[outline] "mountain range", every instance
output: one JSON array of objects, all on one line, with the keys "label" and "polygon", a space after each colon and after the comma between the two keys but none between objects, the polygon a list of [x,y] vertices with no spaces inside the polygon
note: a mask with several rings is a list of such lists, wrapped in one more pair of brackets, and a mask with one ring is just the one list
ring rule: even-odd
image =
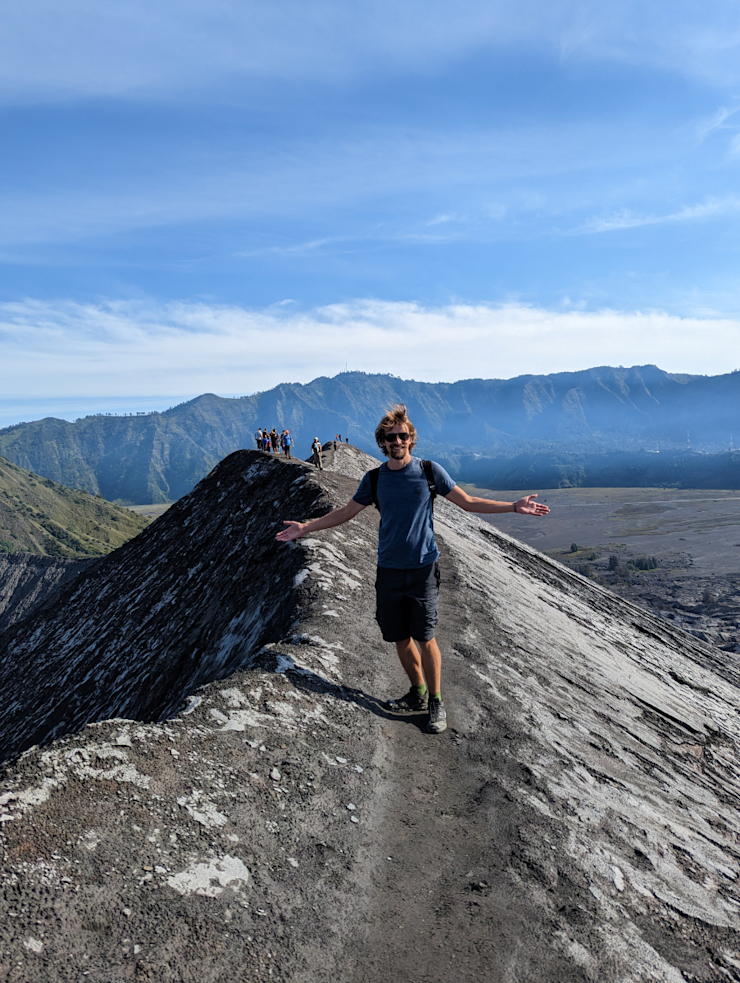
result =
[{"label": "mountain range", "polygon": [[[222,459],[236,449],[253,447],[253,433],[260,426],[291,429],[299,456],[307,456],[314,436],[324,441],[339,433],[365,452],[377,454],[372,432],[388,404],[405,402],[420,436],[416,454],[438,460],[457,479],[493,488],[603,483],[607,472],[628,464],[632,483],[689,484],[701,487],[737,487],[738,458],[729,452],[740,421],[740,372],[713,377],[673,374],[651,365],[627,368],[600,367],[582,371],[500,380],[470,379],[452,383],[430,383],[352,371],[305,384],[285,383],[261,393],[234,399],[207,394],[163,412],[128,416],[92,415],[73,422],[50,418],[0,429],[0,453],[17,464],[66,485],[124,503],[171,502],[186,493]],[[633,458],[610,460],[613,454],[638,455]]]}]

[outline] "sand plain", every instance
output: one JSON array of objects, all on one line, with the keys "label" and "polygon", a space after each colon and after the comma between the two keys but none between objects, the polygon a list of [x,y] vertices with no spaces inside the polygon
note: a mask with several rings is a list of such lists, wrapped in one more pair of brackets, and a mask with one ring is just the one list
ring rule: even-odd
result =
[{"label": "sand plain", "polygon": [[[723,575],[740,574],[740,493],[724,490],[685,490],[642,488],[569,488],[538,491],[538,500],[547,504],[552,511],[546,518],[525,525],[518,520],[515,529],[508,515],[486,517],[492,524],[543,552],[568,548],[573,541],[580,547],[608,547],[611,543],[637,555],[684,554],[695,575]],[[508,501],[532,492],[478,489],[470,485],[462,485],[469,493]]]},{"label": "sand plain", "polygon": [[[740,649],[740,493],[726,490],[684,490],[652,488],[573,488],[540,490],[538,498],[552,509],[546,518],[525,522],[510,515],[484,517],[494,526],[567,565],[706,642],[737,653]],[[506,501],[531,492],[492,490],[463,485],[469,493]],[[641,557],[655,557],[659,566],[652,570],[638,570],[633,563]],[[609,570],[610,557],[617,557],[618,570]]]}]

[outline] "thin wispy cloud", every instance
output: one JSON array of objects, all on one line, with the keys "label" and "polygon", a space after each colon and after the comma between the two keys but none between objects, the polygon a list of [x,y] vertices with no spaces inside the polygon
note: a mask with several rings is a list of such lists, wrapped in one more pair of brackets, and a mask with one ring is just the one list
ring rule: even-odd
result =
[{"label": "thin wispy cloud", "polygon": [[436,234],[416,232],[408,232],[406,233],[401,233],[388,237],[386,241],[391,241],[403,243],[428,244],[437,244],[445,242],[450,242],[460,238],[460,234],[452,232],[447,234],[440,233]]},{"label": "thin wispy cloud", "polygon": [[711,199],[695,205],[685,207],[675,212],[662,215],[643,215],[626,212],[600,218],[593,218],[576,231],[582,233],[601,233],[669,223],[678,223],[732,215],[740,211],[740,197],[729,196],[722,199]]},{"label": "thin wispy cloud", "polygon": [[422,244],[433,244],[451,241],[459,237],[457,233],[444,234],[440,233],[436,234],[412,231],[406,232],[399,232],[391,230],[384,232],[373,230],[360,235],[327,237],[306,242],[283,246],[272,246],[234,253],[236,257],[247,258],[262,256],[294,256],[298,257],[319,251],[323,251],[328,247],[347,246],[357,248],[393,243],[406,242]]},{"label": "thin wispy cloud", "polygon": [[327,246],[330,246],[349,241],[349,237],[343,236],[335,236],[316,239],[305,242],[282,246],[270,246],[259,249],[235,252],[235,256],[246,258],[264,255],[288,256],[293,255],[299,255],[313,252]]},{"label": "thin wispy cloud", "polygon": [[704,140],[710,134],[719,130],[736,129],[740,125],[740,121],[736,121],[735,126],[731,127],[726,126],[727,121],[737,116],[740,111],[740,106],[730,107],[720,107],[717,112],[707,119],[701,119],[697,125],[697,130],[700,140]]},{"label": "thin wispy cloud", "polygon": [[357,78],[381,70],[416,70],[459,60],[471,52],[527,43],[571,59],[577,56],[668,67],[673,71],[736,81],[740,76],[737,54],[739,18],[736,4],[710,0],[700,6],[690,0],[677,0],[672,4],[625,2],[607,7],[599,0],[564,0],[557,4],[528,0],[513,5],[502,0],[460,0],[453,9],[445,0],[372,0],[353,7],[349,18],[344,0],[286,0],[279,4],[265,0],[225,0],[216,6],[208,0],[160,0],[156,4],[135,0],[120,4],[91,4],[85,0],[28,0],[5,8],[0,46],[0,95],[9,100],[123,96],[142,99],[187,96],[200,86],[232,85],[235,79]]},{"label": "thin wispy cloud", "polygon": [[460,221],[460,216],[453,213],[448,214],[442,214],[438,215],[426,222],[426,226],[434,226],[448,223],[456,221]]},{"label": "thin wispy cloud", "polygon": [[[122,235],[130,231],[174,227],[187,223],[258,220],[260,228],[301,218],[318,224],[323,233],[286,242],[249,245],[228,253],[244,257],[308,253],[350,240],[373,240],[377,202],[390,202],[380,238],[425,242],[420,226],[476,230],[475,218],[513,221],[539,210],[552,214],[569,207],[562,187],[553,195],[540,190],[544,183],[599,170],[607,159],[611,166],[630,166],[632,154],[609,125],[598,121],[585,124],[568,120],[538,125],[503,126],[494,132],[469,126],[441,134],[417,123],[411,140],[400,126],[343,128],[340,146],[329,135],[318,141],[298,137],[289,149],[279,145],[271,158],[262,148],[247,147],[237,160],[230,156],[216,160],[208,170],[179,168],[180,152],[174,143],[169,156],[147,162],[146,169],[122,147],[118,180],[92,169],[76,187],[43,182],[31,193],[20,175],[21,189],[5,188],[0,194],[0,246],[13,247],[36,243],[78,243],[86,239]],[[669,146],[670,133],[644,125],[633,132],[644,148],[653,142]],[[442,196],[456,198],[465,208],[428,214],[427,203]]]}]

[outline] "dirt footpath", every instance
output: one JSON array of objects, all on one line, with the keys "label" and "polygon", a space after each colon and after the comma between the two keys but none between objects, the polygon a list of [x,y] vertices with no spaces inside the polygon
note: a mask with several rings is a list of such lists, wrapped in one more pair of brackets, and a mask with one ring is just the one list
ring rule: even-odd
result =
[{"label": "dirt footpath", "polygon": [[[406,690],[405,679],[372,621],[376,514],[369,508],[351,524],[281,548],[267,540],[285,516],[277,493],[261,504],[226,482],[284,482],[283,500],[300,488],[316,514],[349,498],[357,480],[245,453],[243,464],[225,462],[176,514],[171,510],[148,530],[144,556],[153,556],[161,521],[162,549],[177,548],[181,569],[207,545],[176,534],[191,527],[187,509],[215,512],[219,501],[235,503],[221,524],[209,527],[209,546],[247,540],[262,590],[287,562],[295,591],[289,624],[250,651],[255,627],[225,618],[202,654],[245,651],[242,668],[193,692],[183,709],[157,722],[103,719],[8,763],[0,786],[3,874],[0,927],[0,980],[21,983],[160,981],[167,983],[329,983],[402,983],[707,981],[740,979],[738,676],[733,656],[718,664],[715,651],[526,547],[489,530],[443,501],[436,510],[443,571],[440,639],[450,728],[441,736],[426,735],[424,715],[392,718],[381,702]],[[142,611],[179,603],[171,581],[146,589],[122,582]],[[209,574],[211,608],[230,599],[236,571],[234,560]],[[48,610],[43,631],[56,638],[66,614]],[[174,658],[179,643],[174,635],[156,658]],[[127,642],[123,634],[109,650],[120,661]],[[131,649],[131,674],[145,656]],[[32,624],[16,644],[31,645]]]}]

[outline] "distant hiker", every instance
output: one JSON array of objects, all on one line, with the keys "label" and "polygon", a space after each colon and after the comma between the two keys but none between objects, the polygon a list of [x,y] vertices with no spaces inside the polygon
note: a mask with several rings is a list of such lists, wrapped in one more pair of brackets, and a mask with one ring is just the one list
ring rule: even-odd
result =
[{"label": "distant hiker", "polygon": [[399,658],[412,686],[406,695],[386,703],[387,709],[396,712],[429,711],[427,732],[440,733],[446,729],[446,713],[441,695],[441,654],[435,638],[437,621],[440,574],[433,528],[433,499],[439,494],[468,512],[491,514],[509,512],[539,516],[549,513],[548,506],[533,502],[537,495],[528,495],[515,502],[500,502],[470,496],[460,489],[440,465],[410,456],[418,436],[403,404],[390,407],[374,433],[378,445],[389,461],[365,474],[353,498],[344,506],[310,522],[285,521],[286,529],[276,535],[279,542],[289,542],[310,533],[339,525],[353,518],[368,505],[375,504],[381,513],[376,590],[377,606],[376,615],[384,640],[395,643]]},{"label": "distant hiker", "polygon": [[311,447],[313,458],[313,464],[320,469],[323,470],[322,455],[322,446],[317,437],[315,437]]},{"label": "distant hiker", "polygon": [[283,442],[284,449],[284,453],[287,458],[292,458],[291,450],[291,446],[293,443],[293,439],[291,435],[289,430],[286,429],[284,433]]},{"label": "distant hiker", "polygon": [[274,426],[269,435],[272,446],[272,452],[276,454],[278,450],[279,438],[277,431]]},{"label": "distant hiker", "polygon": [[262,449],[262,444],[263,434],[261,429],[259,429],[255,432],[254,436],[256,443],[257,449],[260,450]]},{"label": "distant hiker", "polygon": [[268,432],[263,430],[262,449],[267,453],[271,452],[271,443]]}]

